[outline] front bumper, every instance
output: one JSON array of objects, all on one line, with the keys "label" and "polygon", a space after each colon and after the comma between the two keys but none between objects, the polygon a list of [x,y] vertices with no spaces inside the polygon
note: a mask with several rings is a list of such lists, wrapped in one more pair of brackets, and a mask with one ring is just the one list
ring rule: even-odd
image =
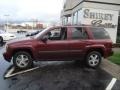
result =
[{"label": "front bumper", "polygon": [[10,62],[12,57],[9,53],[5,52],[4,54],[3,52],[3,56],[6,61]]}]

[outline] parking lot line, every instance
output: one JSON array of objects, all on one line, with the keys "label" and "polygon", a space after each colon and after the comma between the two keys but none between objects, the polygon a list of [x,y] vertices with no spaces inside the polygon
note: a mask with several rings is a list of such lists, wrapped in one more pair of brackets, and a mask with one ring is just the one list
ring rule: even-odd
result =
[{"label": "parking lot line", "polygon": [[112,78],[111,82],[109,84],[106,88],[105,90],[112,90],[113,87],[117,80],[116,78]]},{"label": "parking lot line", "polygon": [[[9,78],[17,75],[31,71],[32,71],[39,68],[39,67],[32,68],[27,70],[21,71],[14,73],[12,72],[15,70],[14,66],[13,69],[12,67],[4,77],[7,78]],[[13,74],[12,75],[12,73],[13,73]]]},{"label": "parking lot line", "polygon": [[5,76],[5,78],[10,77],[10,76],[15,69],[14,67],[10,69]]}]

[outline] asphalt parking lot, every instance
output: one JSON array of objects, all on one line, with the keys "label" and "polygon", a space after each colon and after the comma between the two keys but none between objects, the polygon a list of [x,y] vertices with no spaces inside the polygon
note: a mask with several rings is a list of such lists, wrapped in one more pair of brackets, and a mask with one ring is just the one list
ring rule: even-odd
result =
[{"label": "asphalt parking lot", "polygon": [[[110,83],[113,78],[112,76],[105,71],[100,68],[96,69],[90,69],[84,66],[82,62],[80,63],[76,63],[73,61],[61,62],[63,61],[57,62],[58,61],[50,62],[38,62],[36,63],[39,68],[33,71],[21,74],[18,75],[7,79],[4,79],[4,75],[7,70],[11,65],[11,64],[5,61],[2,55],[2,54],[4,51],[4,46],[3,46],[1,47],[0,48],[0,90],[106,90],[106,89]],[[117,80],[112,88],[112,90],[120,90],[120,81],[118,80]]]}]

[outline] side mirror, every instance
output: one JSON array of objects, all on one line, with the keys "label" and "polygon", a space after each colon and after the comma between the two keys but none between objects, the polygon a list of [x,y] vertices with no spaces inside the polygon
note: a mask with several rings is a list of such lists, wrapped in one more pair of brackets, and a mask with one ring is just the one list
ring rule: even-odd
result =
[{"label": "side mirror", "polygon": [[45,42],[49,39],[48,38],[47,36],[43,36],[43,38],[41,39],[44,43]]}]

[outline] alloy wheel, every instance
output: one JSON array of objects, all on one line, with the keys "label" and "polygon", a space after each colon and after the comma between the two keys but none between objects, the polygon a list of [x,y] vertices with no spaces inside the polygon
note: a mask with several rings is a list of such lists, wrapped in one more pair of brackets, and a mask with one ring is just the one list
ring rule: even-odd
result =
[{"label": "alloy wheel", "polygon": [[95,54],[91,54],[88,59],[88,61],[89,65],[93,67],[99,64],[100,60],[100,59],[99,55]]},{"label": "alloy wheel", "polygon": [[25,55],[21,55],[23,54],[19,55],[18,55],[16,59],[16,63],[19,67],[23,68],[27,66],[29,62],[29,57]]}]

